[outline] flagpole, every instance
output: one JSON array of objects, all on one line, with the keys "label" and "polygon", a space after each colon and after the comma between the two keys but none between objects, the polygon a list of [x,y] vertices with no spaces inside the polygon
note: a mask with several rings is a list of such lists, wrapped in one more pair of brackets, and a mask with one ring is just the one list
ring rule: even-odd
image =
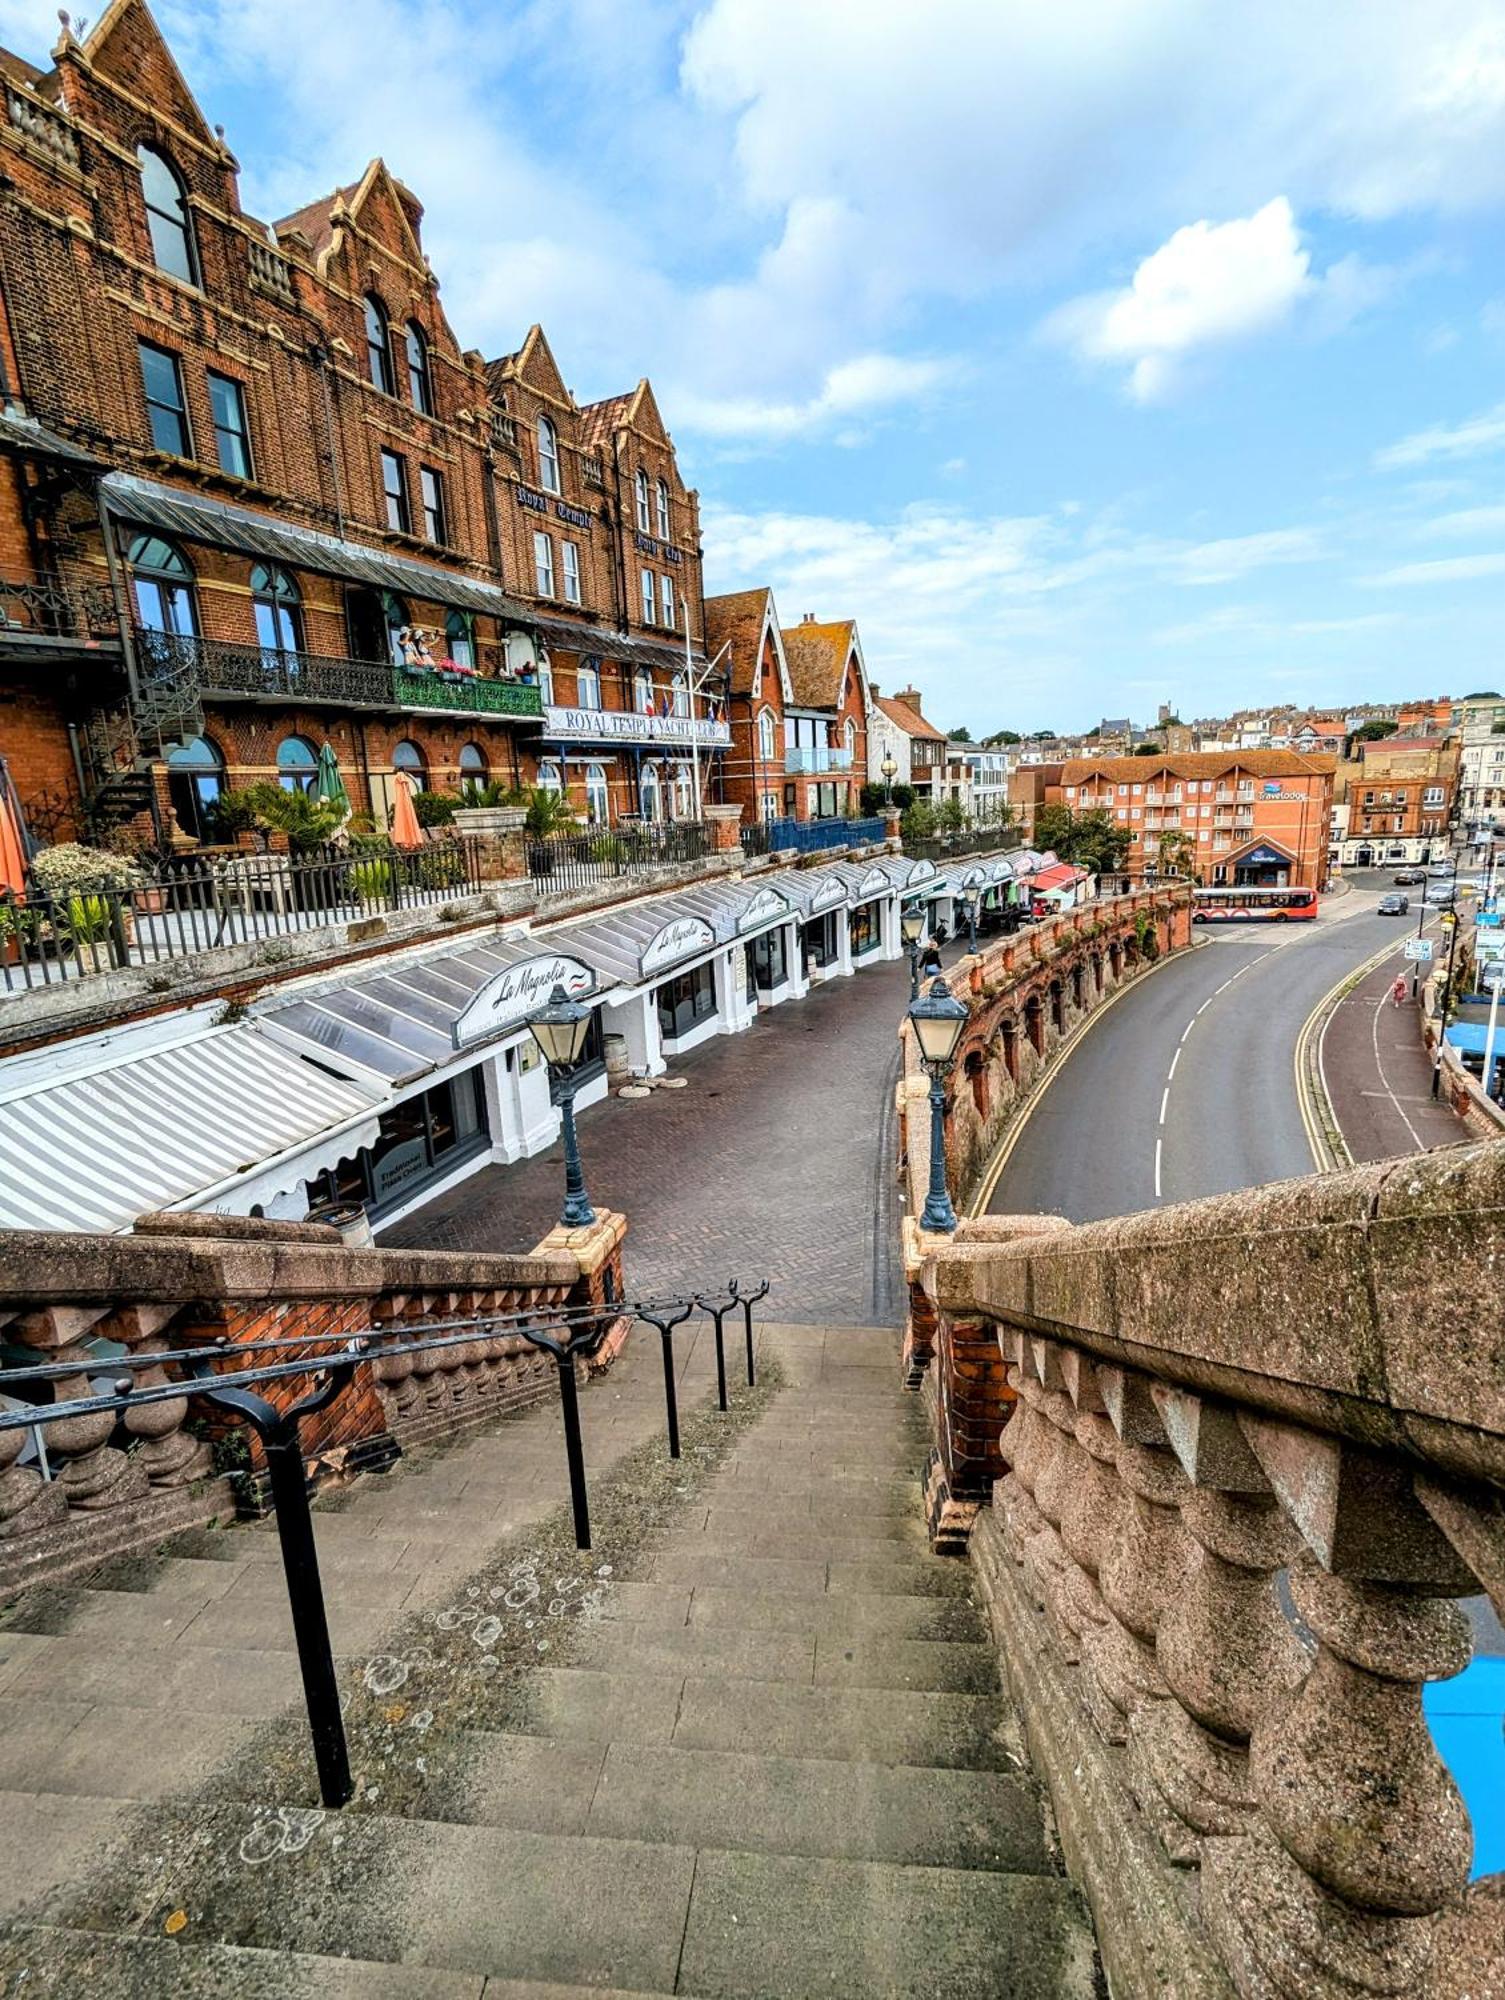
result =
[{"label": "flagpole", "polygon": [[685,659],[686,682],[690,713],[693,783],[694,818],[698,822],[702,816],[701,806],[698,743],[695,727],[695,683],[692,659],[689,612],[690,598],[688,591],[683,591],[681,595],[684,617]]}]

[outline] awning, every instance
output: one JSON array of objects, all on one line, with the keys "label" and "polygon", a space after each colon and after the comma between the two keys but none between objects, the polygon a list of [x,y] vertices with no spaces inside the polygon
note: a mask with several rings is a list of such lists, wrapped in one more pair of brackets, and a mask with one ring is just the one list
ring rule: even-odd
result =
[{"label": "awning", "polygon": [[251,1177],[280,1155],[297,1154],[291,1185],[376,1139],[375,1092],[328,1075],[247,1024],[213,1029],[84,1074],[37,1082],[0,1101],[0,1228],[118,1232],[129,1228],[139,1214],[193,1203]]},{"label": "awning", "polygon": [[1046,892],[1064,889],[1087,879],[1088,871],[1075,865],[1058,863],[1034,873],[1029,884],[1032,891]]},{"label": "awning", "polygon": [[529,1015],[546,1004],[555,985],[562,985],[570,997],[596,996],[617,977],[596,958],[582,956],[562,930],[500,939],[386,966],[381,971],[311,989],[269,1007],[256,1018],[269,1035],[350,1078],[393,1087],[405,1085],[452,1063],[458,1053],[520,1028]]},{"label": "awning", "polygon": [[627,906],[609,916],[586,923],[554,926],[538,935],[609,969],[623,986],[636,987],[661,980],[740,939],[747,939],[801,914],[780,877],[777,881],[721,882]]},{"label": "awning", "polygon": [[780,889],[798,909],[803,920],[847,906],[850,900],[849,884],[833,869],[813,871],[790,870],[780,878]]},{"label": "awning", "polygon": [[[508,620],[572,651],[640,664],[684,666],[684,647],[633,638],[619,632],[536,615],[533,608],[494,584],[288,522],[200,494],[185,493],[127,473],[111,472],[100,483],[109,512],[122,522],[157,529],[173,536]],[[691,664],[704,665],[703,655],[695,654]]]},{"label": "awning", "polygon": [[0,408],[0,446],[34,456],[49,458],[71,464],[81,469],[103,470],[102,462],[93,455],[49,430],[16,405]]},{"label": "awning", "polygon": [[894,873],[884,862],[848,863],[834,863],[829,872],[846,882],[851,903],[855,905],[877,898],[897,894],[899,886]]}]

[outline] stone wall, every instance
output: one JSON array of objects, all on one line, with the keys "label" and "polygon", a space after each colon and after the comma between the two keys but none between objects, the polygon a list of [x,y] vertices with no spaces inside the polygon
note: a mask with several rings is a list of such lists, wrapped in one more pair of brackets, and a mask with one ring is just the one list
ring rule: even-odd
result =
[{"label": "stone wall", "polygon": [[1015,1401],[993,1400],[1001,1473],[979,1511],[970,1545],[1036,1769],[1049,1785],[1068,1866],[1093,1907],[1107,1978],[1117,1999],[1331,2000],[1363,1994],[1448,2000],[1500,1991],[1505,1954],[1505,1877],[1469,1884],[1469,1814],[1431,1742],[1420,1704],[1424,1683],[1458,1674],[1470,1656],[1469,1621],[1451,1599],[1483,1592],[1505,1611],[1505,1311],[1499,1286],[1480,1280],[1505,1260],[1505,1147],[1465,1147],[1079,1227],[989,1217],[927,1244],[920,1273],[936,1358],[993,1341]]}]

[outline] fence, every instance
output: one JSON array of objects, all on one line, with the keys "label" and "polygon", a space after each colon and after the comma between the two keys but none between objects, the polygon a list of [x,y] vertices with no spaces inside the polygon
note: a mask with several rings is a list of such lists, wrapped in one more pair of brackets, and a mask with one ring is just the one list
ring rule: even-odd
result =
[{"label": "fence", "polygon": [[789,850],[808,852],[880,842],[886,837],[882,818],[860,819],[827,819],[805,822],[780,818],[743,828],[740,836],[744,854],[749,856]]},{"label": "fence", "polygon": [[704,822],[693,821],[664,824],[622,825],[609,831],[603,828],[527,840],[527,870],[534,883],[557,891],[646,874],[666,866],[703,860],[713,846]]},{"label": "fence", "polygon": [[129,889],[89,889],[55,897],[32,894],[0,902],[0,994],[54,985],[121,968],[179,961],[210,949],[350,922],[379,913],[440,903],[480,890],[479,857],[474,840],[452,839],[408,851],[389,844],[358,847],[325,846],[296,855],[254,852],[184,857],[146,873]]},{"label": "fence", "polygon": [[904,851],[908,857],[939,862],[972,853],[1005,851],[1021,844],[1022,835],[1019,827],[996,824],[976,826],[949,834],[904,839]]}]

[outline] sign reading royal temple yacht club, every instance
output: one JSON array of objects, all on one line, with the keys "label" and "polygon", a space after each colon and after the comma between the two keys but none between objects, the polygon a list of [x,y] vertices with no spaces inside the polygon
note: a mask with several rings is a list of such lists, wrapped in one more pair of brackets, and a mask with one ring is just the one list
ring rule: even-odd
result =
[{"label": "sign reading royal temple yacht club", "polygon": [[562,986],[568,998],[577,998],[593,989],[596,975],[581,962],[561,954],[544,954],[503,969],[477,991],[453,1023],[454,1044],[458,1048],[517,1024],[547,1004],[555,986]]},{"label": "sign reading royal temple yacht club", "polygon": [[773,887],[765,887],[750,901],[743,913],[738,926],[739,932],[744,933],[771,920],[789,915],[789,905],[787,899]]},{"label": "sign reading royal temple yacht club", "polygon": [[697,742],[712,746],[724,745],[730,742],[730,728],[727,722],[676,714],[662,715],[623,710],[609,710],[545,705],[544,736],[551,740],[573,739],[580,740],[620,739],[630,741]]},{"label": "sign reading royal temple yacht club", "polygon": [[642,952],[639,963],[641,975],[647,976],[664,969],[697,952],[713,947],[716,942],[715,934],[710,924],[696,917],[680,917],[663,926]]}]

